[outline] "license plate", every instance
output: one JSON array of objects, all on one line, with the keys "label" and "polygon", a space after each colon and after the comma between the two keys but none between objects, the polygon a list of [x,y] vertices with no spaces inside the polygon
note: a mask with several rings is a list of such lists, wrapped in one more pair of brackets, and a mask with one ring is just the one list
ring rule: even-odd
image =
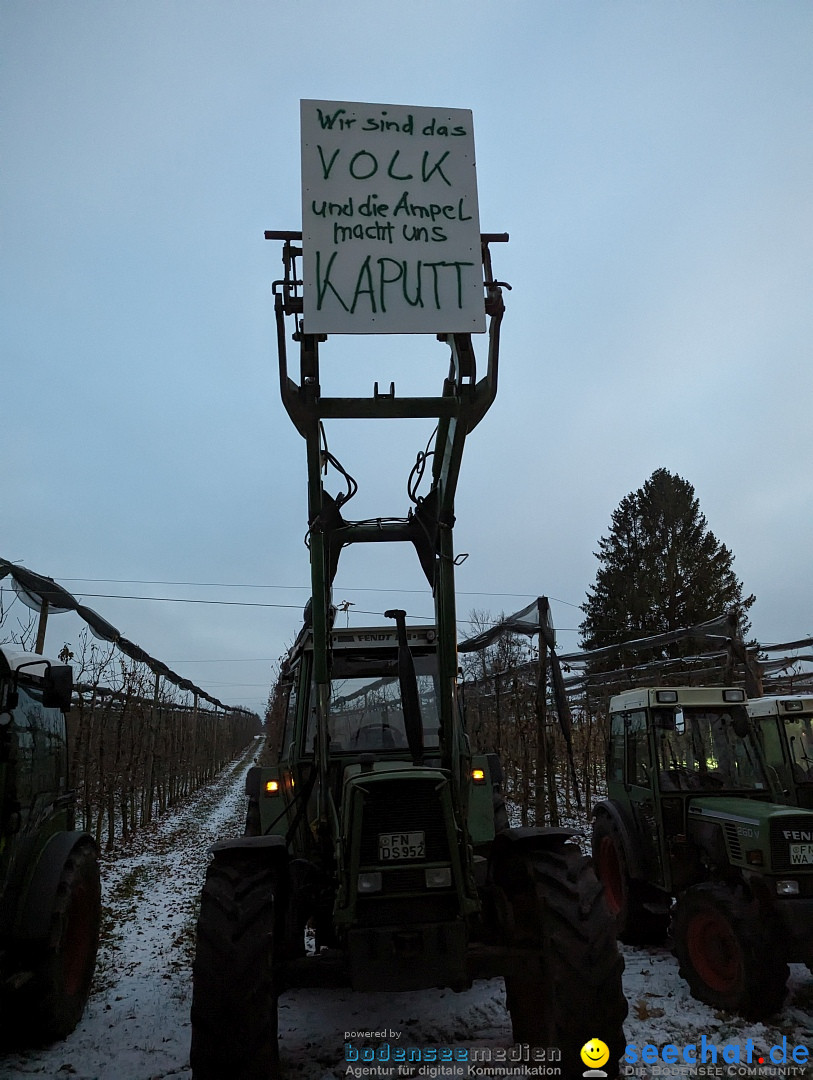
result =
[{"label": "license plate", "polygon": [[425,835],[423,831],[379,834],[379,861],[394,861],[425,858]]},{"label": "license plate", "polygon": [[792,866],[809,865],[813,866],[813,844],[790,844],[790,861]]}]

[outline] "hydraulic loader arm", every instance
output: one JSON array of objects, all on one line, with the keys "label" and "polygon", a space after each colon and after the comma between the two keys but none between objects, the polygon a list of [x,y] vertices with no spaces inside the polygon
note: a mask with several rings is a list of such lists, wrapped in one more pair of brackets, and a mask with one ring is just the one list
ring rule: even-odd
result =
[{"label": "hydraulic loader arm", "polygon": [[[283,241],[283,278],[273,283],[279,359],[280,392],[285,409],[306,443],[308,479],[308,519],[311,566],[313,642],[318,731],[318,766],[321,780],[327,780],[327,712],[329,705],[329,646],[331,591],[342,547],[352,543],[412,542],[434,595],[441,686],[441,756],[450,768],[458,752],[452,735],[455,726],[454,701],[457,668],[453,530],[455,494],[466,435],[476,427],[495,399],[498,379],[500,328],[504,310],[502,287],[511,287],[494,279],[489,244],[508,241],[507,234],[481,234],[481,247],[485,311],[488,318],[488,359],[484,376],[478,382],[471,334],[459,333],[437,335],[450,349],[449,372],[438,396],[397,398],[393,383],[385,394],[375,386],[371,397],[326,397],[320,393],[319,348],[327,336],[304,333],[302,323],[301,232],[267,231],[266,239]],[[355,482],[328,453],[324,437],[324,421],[336,419],[392,419],[424,417],[437,419],[431,490],[406,517],[351,522],[343,516],[343,507],[355,491]],[[348,483],[348,491],[334,498],[323,487],[323,473],[326,460],[338,468]],[[299,346],[299,382],[290,377],[286,345],[289,335]],[[329,807],[322,806],[319,816],[328,817]],[[326,793],[329,785],[321,781],[318,791]]]}]

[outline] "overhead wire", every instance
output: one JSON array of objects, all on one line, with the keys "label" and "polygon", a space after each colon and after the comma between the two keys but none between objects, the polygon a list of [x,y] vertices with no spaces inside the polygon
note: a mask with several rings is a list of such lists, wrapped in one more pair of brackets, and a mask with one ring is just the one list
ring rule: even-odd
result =
[{"label": "overhead wire", "polygon": [[[276,609],[301,610],[301,604],[284,604],[267,602],[218,600],[195,598],[186,598],[151,596],[143,596],[131,594],[121,594],[89,593],[83,592],[83,597],[134,600],[158,602],[202,604],[207,605],[249,607]],[[359,614],[384,617],[384,612],[356,608],[354,613]],[[409,618],[429,622],[433,621],[433,616],[414,615],[410,614]],[[577,632],[578,628],[557,627],[557,631]],[[474,620],[458,618],[456,622],[472,625]],[[417,592],[421,590],[379,590],[383,592],[397,592],[402,591]],[[79,579],[62,579],[66,580],[81,580]]]},{"label": "overhead wire", "polygon": [[[60,581],[99,583],[105,582],[125,584],[152,584],[189,587],[200,587],[299,590],[310,592],[311,585],[291,585],[247,583],[176,581],[157,579],[131,579],[95,578],[60,576]],[[363,592],[424,594],[426,589],[365,587],[348,585],[343,588],[346,592]],[[456,590],[457,596],[474,596],[503,597],[533,599],[531,593],[502,592],[471,590]],[[556,597],[548,596],[549,600],[579,609],[580,605]]]}]

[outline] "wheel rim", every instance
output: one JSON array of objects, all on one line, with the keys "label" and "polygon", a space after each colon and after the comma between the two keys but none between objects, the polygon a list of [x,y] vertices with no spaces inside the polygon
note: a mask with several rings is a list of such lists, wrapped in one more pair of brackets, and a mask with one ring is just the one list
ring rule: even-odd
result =
[{"label": "wheel rim", "polygon": [[74,888],[66,915],[65,928],[62,947],[64,982],[65,991],[70,996],[77,996],[84,991],[88,975],[89,959],[93,954],[93,949],[96,923],[91,894],[83,882]]},{"label": "wheel rim", "polygon": [[687,932],[687,948],[692,965],[705,984],[716,992],[727,993],[736,989],[740,981],[742,966],[739,944],[730,924],[720,913],[711,910],[698,913],[690,921]]},{"label": "wheel rim", "polygon": [[611,915],[616,918],[624,908],[624,887],[623,874],[616,844],[611,836],[603,836],[600,842],[598,856],[598,870],[599,876],[604,886],[606,903]]}]

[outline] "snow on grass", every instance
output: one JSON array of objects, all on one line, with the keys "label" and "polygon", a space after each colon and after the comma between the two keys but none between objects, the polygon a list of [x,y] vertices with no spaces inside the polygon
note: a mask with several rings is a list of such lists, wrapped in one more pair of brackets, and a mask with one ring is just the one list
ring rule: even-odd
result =
[{"label": "snow on grass", "polygon": [[[666,947],[642,949],[622,946],[625,962],[624,989],[629,1005],[629,1013],[625,1028],[628,1044],[637,1044],[639,1051],[646,1042],[660,1047],[672,1043],[682,1050],[687,1043],[699,1044],[703,1034],[707,1042],[721,1048],[727,1044],[739,1045],[743,1061],[747,1039],[754,1040],[754,1062],[761,1055],[766,1057],[771,1046],[780,1045],[785,1035],[788,1046],[803,1044],[809,1048],[813,1059],[813,978],[803,965],[791,965],[787,1000],[782,1010],[768,1023],[752,1023],[734,1015],[705,1006],[691,997],[687,984],[679,977],[677,961]],[[700,1074],[690,1066],[671,1065],[672,1073],[663,1073],[667,1066],[660,1060],[660,1072],[639,1064],[631,1075],[641,1080],[667,1075],[693,1077]],[[810,1077],[813,1073],[811,1069],[794,1073],[783,1072],[778,1075]],[[723,1070],[734,1067],[723,1062],[720,1048],[717,1063]],[[723,1071],[717,1075],[748,1075]],[[710,1053],[708,1067],[714,1068]]]},{"label": "snow on grass", "polygon": [[[208,844],[221,837],[242,834],[245,810],[244,779],[255,749],[252,745],[244,757],[228,766],[215,782],[157,824],[138,833],[130,846],[104,859],[105,928],[94,989],[83,1020],[70,1038],[45,1050],[0,1057],[0,1080],[32,1076],[71,1080],[191,1080],[188,1059],[190,1035],[191,970],[199,895],[205,874]],[[500,1050],[513,1047],[502,980],[496,979],[459,994],[446,990],[380,994],[304,989],[284,993],[279,1004],[281,1064],[290,1080],[349,1080],[343,1045],[351,1032],[386,1032],[388,1041],[418,1047],[478,1047]],[[625,1028],[628,1043],[684,1046],[706,1036],[707,1043],[745,1045],[749,1037],[763,1054],[786,1037],[789,1046],[813,1043],[813,977],[801,965],[793,965],[786,1007],[768,1024],[753,1024],[694,1002],[679,975],[676,960],[667,949],[622,948],[626,964],[624,986],[630,1010]],[[667,1075],[692,1077],[700,1074],[690,1066],[664,1066],[636,1066],[626,1074],[644,1080]],[[562,1077],[581,1077],[582,1063],[562,1063]],[[588,832],[581,821],[578,833],[583,844]],[[430,1076],[415,1065],[413,1076]],[[356,1045],[379,1040],[355,1039]]]}]

